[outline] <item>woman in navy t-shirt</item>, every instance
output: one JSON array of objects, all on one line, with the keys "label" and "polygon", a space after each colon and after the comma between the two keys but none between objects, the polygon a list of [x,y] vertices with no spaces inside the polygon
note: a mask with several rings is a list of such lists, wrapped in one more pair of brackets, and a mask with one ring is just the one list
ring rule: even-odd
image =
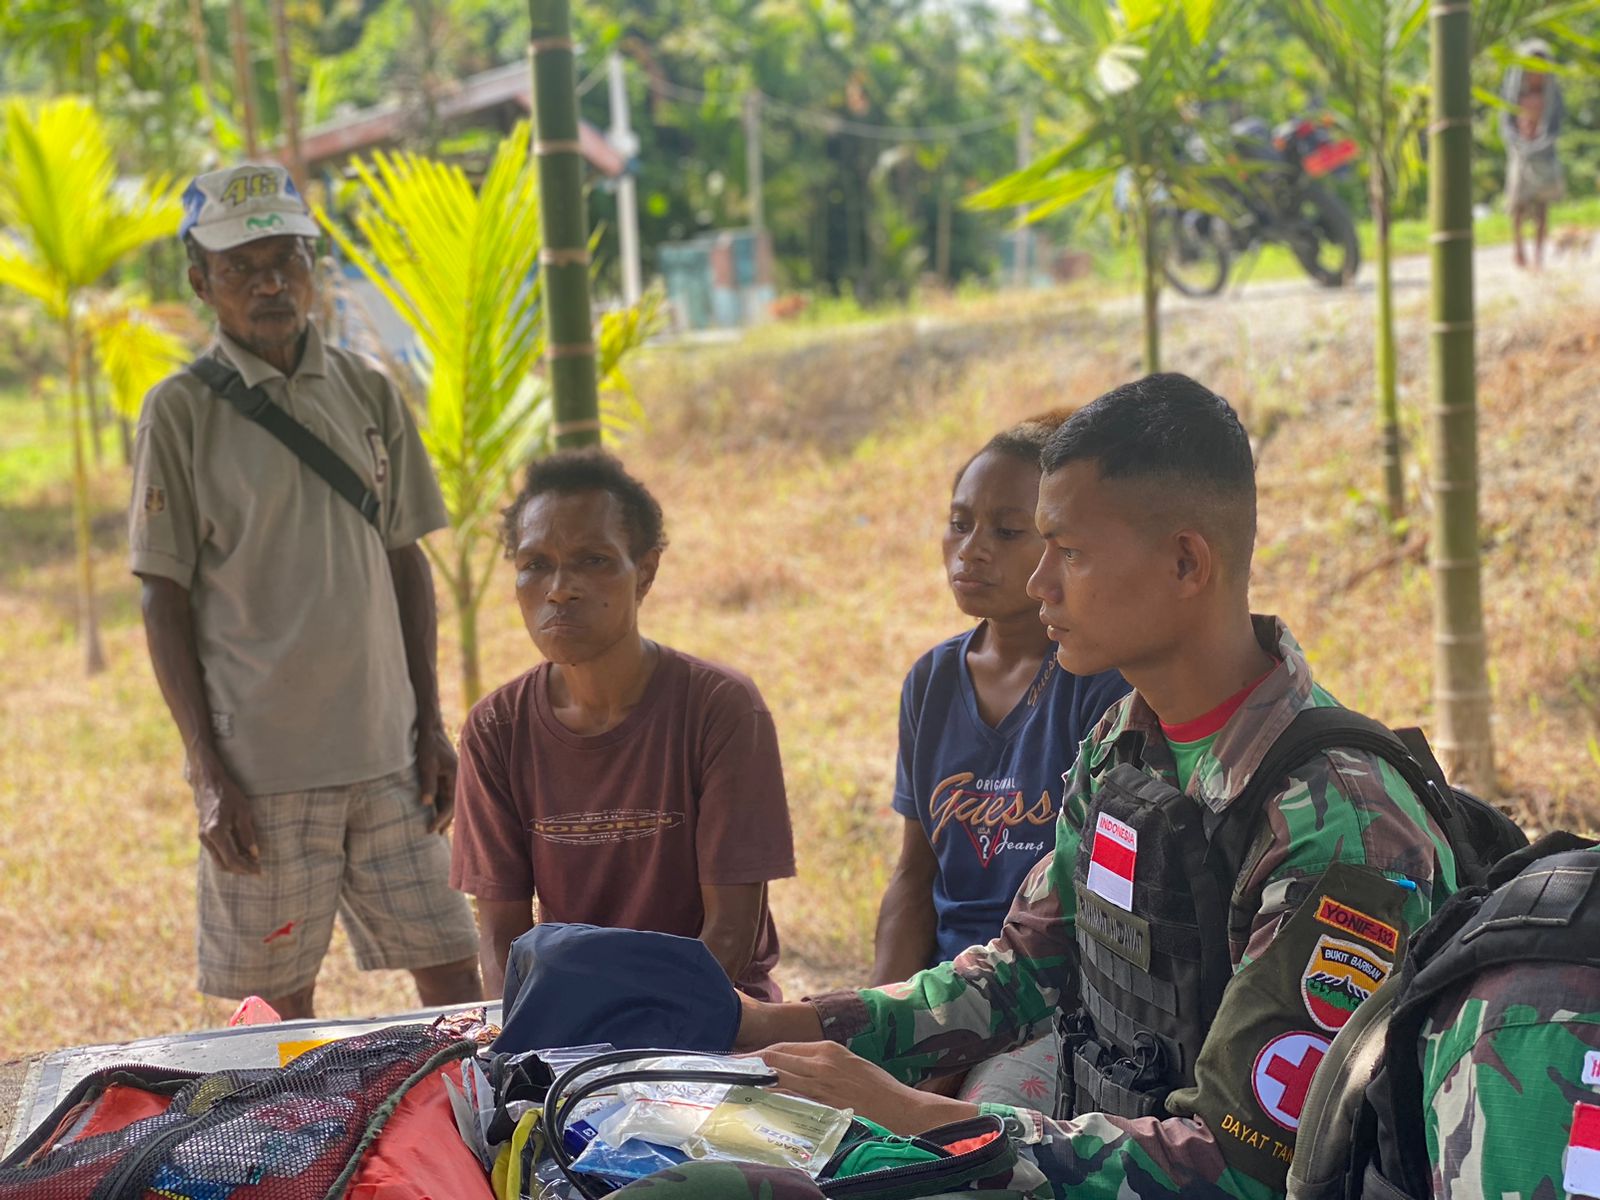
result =
[{"label": "woman in navy t-shirt", "polygon": [[1129,686],[1116,671],[1080,678],[1061,668],[1026,585],[1045,547],[1034,523],[1043,443],[1062,418],[1054,415],[1029,421],[997,435],[962,468],[955,479],[942,549],[956,606],[979,624],[929,650],[914,665],[903,686],[894,809],[906,818],[899,861],[880,906],[872,983],[896,982],[998,935],[1017,889],[1032,866],[1052,848],[1066,771],[1072,767],[1080,741]]}]

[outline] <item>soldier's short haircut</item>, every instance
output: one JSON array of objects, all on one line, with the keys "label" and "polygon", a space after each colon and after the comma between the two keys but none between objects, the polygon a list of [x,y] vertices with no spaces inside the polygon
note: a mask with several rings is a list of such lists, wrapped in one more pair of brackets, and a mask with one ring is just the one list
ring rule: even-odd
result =
[{"label": "soldier's short haircut", "polygon": [[1255,468],[1249,439],[1234,409],[1225,399],[1184,374],[1157,373],[1113,389],[1072,414],[1047,440],[1040,458],[1043,473],[1050,474],[1073,462],[1093,461],[1102,479],[1134,484],[1147,496],[1152,512],[1188,519],[1215,540],[1227,561],[1247,574],[1256,532]]},{"label": "soldier's short haircut", "polygon": [[631,475],[614,455],[596,447],[558,452],[530,464],[523,487],[503,515],[502,535],[507,558],[515,554],[520,516],[529,501],[543,494],[569,495],[586,492],[607,492],[619,502],[627,528],[631,553],[635,560],[652,549],[664,549],[667,545],[662,508],[643,483]]}]

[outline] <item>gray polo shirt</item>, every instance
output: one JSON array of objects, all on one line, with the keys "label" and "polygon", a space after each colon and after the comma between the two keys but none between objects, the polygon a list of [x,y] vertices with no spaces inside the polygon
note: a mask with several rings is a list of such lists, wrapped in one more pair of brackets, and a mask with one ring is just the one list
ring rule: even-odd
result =
[{"label": "gray polo shirt", "polygon": [[208,353],[233,367],[331,447],[381,499],[380,533],[287,448],[184,370],[150,390],[138,424],[129,523],[132,571],[170,579],[189,590],[197,644],[218,752],[237,783],[248,794],[298,791],[362,781],[402,769],[412,761],[415,706],[387,554],[447,524],[444,507],[413,419],[390,381],[367,360],[324,344],[313,326],[297,371],[289,379],[221,333]]}]

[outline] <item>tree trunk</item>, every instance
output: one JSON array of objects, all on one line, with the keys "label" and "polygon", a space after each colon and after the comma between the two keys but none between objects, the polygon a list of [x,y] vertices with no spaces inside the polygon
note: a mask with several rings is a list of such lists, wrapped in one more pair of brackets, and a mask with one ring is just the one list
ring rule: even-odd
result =
[{"label": "tree trunk", "polygon": [[458,552],[455,576],[449,581],[456,608],[458,622],[463,708],[469,710],[482,695],[477,624],[479,595],[474,594],[474,575],[468,547],[458,534]]},{"label": "tree trunk", "polygon": [[89,483],[85,453],[77,335],[70,313],[63,321],[68,367],[69,417],[72,438],[73,500],[77,576],[78,632],[84,655],[85,672],[89,675],[99,674],[106,666],[99,631],[93,579],[91,531],[89,509]]},{"label": "tree trunk", "polygon": [[1140,249],[1145,370],[1149,373],[1160,372],[1160,264],[1154,215],[1148,198],[1142,195],[1136,199],[1138,232]]},{"label": "tree trunk", "polygon": [[297,92],[294,82],[288,19],[285,8],[285,0],[271,0],[271,12],[274,35],[276,63],[276,80],[286,166],[298,190],[304,195],[306,186],[305,166],[301,155]]},{"label": "tree trunk", "polygon": [[938,186],[935,237],[935,272],[941,281],[948,287],[954,283],[951,277],[951,252],[953,217],[953,205],[946,173],[941,169],[938,178]]},{"label": "tree trunk", "polygon": [[211,139],[214,146],[216,142],[215,115],[212,111],[216,103],[209,43],[203,15],[202,0],[188,0],[188,11],[190,34],[194,49],[201,90],[201,99],[205,107],[206,115],[212,120]]},{"label": "tree trunk", "polygon": [[583,161],[579,152],[574,60],[569,0],[529,0],[535,128],[534,150],[538,164],[542,230],[543,306],[547,330],[547,361],[553,392],[555,418],[552,430],[558,448],[598,444],[601,439],[592,316],[590,308],[588,234],[582,182]]},{"label": "tree trunk", "polygon": [[82,349],[81,374],[89,421],[93,460],[96,467],[103,466],[103,449],[102,416],[97,387],[97,365],[92,348],[86,343]]},{"label": "tree trunk", "polygon": [[1475,334],[1471,192],[1471,8],[1467,5],[1435,5],[1430,15],[1431,98],[1429,195],[1432,329],[1431,346],[1434,523],[1430,554],[1434,586],[1436,749],[1453,780],[1488,797],[1496,792],[1486,645],[1481,596],[1475,384]]},{"label": "tree trunk", "polygon": [[248,158],[256,159],[259,154],[259,139],[253,64],[250,51],[248,30],[242,0],[231,0],[230,9],[232,49],[236,75],[235,88],[242,101],[242,125]]},{"label": "tree trunk", "polygon": [[1402,443],[1398,412],[1395,329],[1393,312],[1391,202],[1385,169],[1376,152],[1370,164],[1370,200],[1376,238],[1376,291],[1377,295],[1376,378],[1386,516],[1392,527],[1405,515]]},{"label": "tree trunk", "polygon": [[859,300],[861,296],[863,266],[858,235],[860,202],[856,187],[854,167],[847,158],[840,173],[841,177],[844,208],[843,230],[844,234],[843,257],[845,273],[850,283],[854,297]]},{"label": "tree trunk", "polygon": [[829,280],[829,268],[830,222],[831,208],[825,188],[818,188],[813,194],[811,241],[811,286],[815,291]]},{"label": "tree trunk", "polygon": [[442,131],[439,118],[439,90],[441,82],[438,69],[439,11],[430,0],[409,0],[414,22],[419,35],[416,86],[420,108],[421,130],[417,139],[427,157],[438,157]]}]

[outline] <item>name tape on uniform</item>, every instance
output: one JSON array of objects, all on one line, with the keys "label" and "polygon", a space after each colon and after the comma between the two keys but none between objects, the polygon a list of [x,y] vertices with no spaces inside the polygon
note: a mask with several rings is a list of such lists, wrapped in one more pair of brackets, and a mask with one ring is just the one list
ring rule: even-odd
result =
[{"label": "name tape on uniform", "polygon": [[1600,1106],[1579,1101],[1575,1104],[1565,1161],[1563,1186],[1569,1196],[1600,1197]]},{"label": "name tape on uniform", "polygon": [[1390,953],[1397,951],[1399,940],[1399,932],[1397,928],[1325,895],[1320,901],[1315,917],[1318,921],[1369,942]]},{"label": "name tape on uniform", "polygon": [[1126,911],[1133,912],[1133,886],[1137,854],[1137,831],[1129,825],[1103,812],[1097,818],[1086,885],[1091,891]]}]

